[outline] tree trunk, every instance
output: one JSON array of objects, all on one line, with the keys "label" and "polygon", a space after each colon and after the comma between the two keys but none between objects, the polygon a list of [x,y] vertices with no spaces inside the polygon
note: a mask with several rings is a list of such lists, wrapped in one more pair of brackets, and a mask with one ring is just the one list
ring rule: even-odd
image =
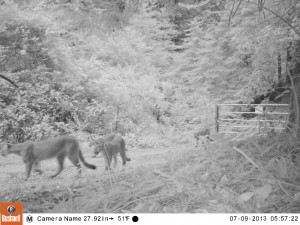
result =
[{"label": "tree trunk", "polygon": [[294,53],[292,57],[292,66],[291,64],[289,75],[290,73],[291,87],[290,110],[290,113],[288,123],[288,129],[294,131],[298,139],[299,138],[300,138],[299,126],[300,116],[299,114],[300,110],[299,105],[300,107],[300,41],[296,41],[294,45]]},{"label": "tree trunk", "polygon": [[282,67],[281,58],[281,54],[278,54],[277,61],[278,65],[277,66],[278,79],[278,83],[280,84],[284,82],[282,75]]},{"label": "tree trunk", "polygon": [[115,129],[115,133],[119,133],[118,132],[119,116],[120,108],[120,103],[118,103],[117,106],[116,120]]},{"label": "tree trunk", "polygon": [[[292,42],[290,42],[289,45],[286,50],[286,58],[287,68],[288,66],[287,70],[290,70],[290,68],[289,68],[292,62]],[[290,78],[288,74],[286,74],[286,84],[290,85],[291,84],[290,82]]]}]

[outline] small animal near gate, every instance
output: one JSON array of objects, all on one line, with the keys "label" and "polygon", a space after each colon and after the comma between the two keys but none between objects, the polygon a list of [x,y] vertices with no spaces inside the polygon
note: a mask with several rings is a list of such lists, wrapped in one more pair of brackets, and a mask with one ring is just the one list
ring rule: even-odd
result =
[{"label": "small animal near gate", "polygon": [[213,141],[210,137],[210,128],[206,128],[208,127],[204,128],[195,133],[194,132],[194,137],[196,140],[196,146],[197,148],[200,138],[203,145],[204,144],[208,141]]}]

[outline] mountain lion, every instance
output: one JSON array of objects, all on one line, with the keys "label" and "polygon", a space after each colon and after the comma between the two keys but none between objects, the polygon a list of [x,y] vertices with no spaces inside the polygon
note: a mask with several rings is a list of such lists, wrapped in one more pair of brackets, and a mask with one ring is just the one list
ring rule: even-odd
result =
[{"label": "mountain lion", "polygon": [[199,140],[201,139],[202,144],[205,144],[207,142],[213,141],[210,137],[210,128],[206,128],[208,127],[204,128],[200,130],[195,133],[194,132],[194,137],[196,140],[196,145],[195,147],[199,146],[198,145]]},{"label": "mountain lion", "polygon": [[[2,144],[0,147],[0,152],[2,156],[6,156],[9,154],[16,154],[22,157],[26,167],[26,176],[25,180],[27,180],[30,175],[33,165],[37,168],[40,161],[53,158],[57,158],[59,166],[58,170],[55,174],[50,177],[53,178],[60,174],[63,169],[63,166],[66,155],[75,167],[76,166],[78,170],[78,174],[82,173],[81,172],[81,167],[79,159],[85,167],[92,169],[96,169],[96,166],[90,164],[85,161],[81,152],[79,144],[76,138],[68,136],[62,136],[57,138],[40,141],[35,142],[29,141],[19,144]],[[42,170],[36,169],[37,172],[41,172]]]},{"label": "mountain lion", "polygon": [[122,159],[123,165],[126,165],[126,161],[130,161],[130,157],[129,159],[126,155],[125,140],[120,136],[116,134],[108,134],[97,139],[93,139],[90,144],[90,147],[92,147],[94,152],[94,157],[95,157],[101,152],[105,160],[105,170],[110,170],[110,165],[113,157],[114,161],[114,168],[115,168],[117,164],[117,160],[116,158],[118,153],[120,153]]}]

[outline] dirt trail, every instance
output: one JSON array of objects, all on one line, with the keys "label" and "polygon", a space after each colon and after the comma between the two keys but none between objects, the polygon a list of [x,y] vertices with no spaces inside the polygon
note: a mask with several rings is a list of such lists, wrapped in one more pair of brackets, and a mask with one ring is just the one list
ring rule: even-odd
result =
[{"label": "dirt trail", "polygon": [[[14,198],[21,194],[34,190],[55,188],[60,187],[67,187],[73,184],[75,180],[80,180],[76,175],[76,169],[67,158],[65,161],[65,168],[59,176],[53,179],[48,178],[53,174],[54,174],[57,168],[57,164],[56,159],[52,159],[41,162],[41,166],[44,173],[40,175],[32,173],[28,181],[24,181],[25,171],[25,166],[20,156],[10,155],[5,158],[0,157],[0,200],[3,198],[8,199]],[[127,163],[125,170],[127,171],[142,166],[152,168],[156,164],[164,163],[165,157],[164,157],[166,150],[162,149],[131,149],[127,154],[131,159],[131,161]],[[88,152],[84,152],[84,154],[86,161],[97,166],[95,171],[87,169],[83,165],[82,178],[93,181],[98,180],[104,175],[104,160],[101,155],[96,158],[92,158]],[[122,164],[121,159],[118,155],[118,161],[117,168],[113,171],[117,172],[122,169]]]}]

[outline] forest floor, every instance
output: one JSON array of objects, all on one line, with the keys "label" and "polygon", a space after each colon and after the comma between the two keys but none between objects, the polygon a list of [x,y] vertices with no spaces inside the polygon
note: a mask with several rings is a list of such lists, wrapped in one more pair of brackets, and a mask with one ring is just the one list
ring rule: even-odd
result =
[{"label": "forest floor", "polygon": [[[122,163],[119,155],[117,167],[108,174],[104,169],[105,164],[103,158],[100,153],[96,158],[92,158],[92,152],[83,153],[86,161],[97,166],[95,171],[87,169],[83,166],[81,177],[78,177],[76,169],[67,158],[65,161],[65,168],[60,175],[53,179],[49,177],[55,173],[58,167],[56,159],[45,160],[41,162],[41,168],[44,173],[40,175],[32,171],[30,178],[26,181],[24,180],[25,174],[25,165],[20,157],[16,155],[10,155],[5,158],[1,156],[0,159],[0,167],[1,171],[0,176],[0,201],[22,201],[24,204],[24,212],[43,212],[48,209],[53,207],[55,203],[63,201],[74,193],[72,189],[79,189],[84,192],[89,192],[91,187],[93,187],[93,191],[97,192],[97,186],[101,189],[103,181],[106,181],[117,174],[120,176],[123,174],[130,174],[130,171],[134,170],[139,167],[149,168],[149,170],[152,170],[160,164],[163,164],[170,153],[171,150],[165,151],[165,149],[150,149],[144,150],[136,149],[132,149],[126,154],[132,160],[127,163],[126,167],[121,166]],[[47,202],[48,203],[46,207],[42,205]]]},{"label": "forest floor", "polygon": [[77,177],[75,167],[67,160],[64,171],[57,177],[53,179],[48,178],[58,169],[55,160],[44,161],[41,165],[45,173],[41,175],[32,174],[28,181],[24,181],[24,165],[20,157],[11,155],[6,158],[0,157],[0,165],[2,172],[0,176],[0,201],[23,201],[25,212],[46,212],[109,213],[158,213],[162,212],[171,213],[232,213],[236,212],[251,213],[258,212],[263,213],[300,212],[300,167],[290,159],[291,155],[288,151],[287,138],[278,136],[274,137],[255,137],[251,140],[233,143],[217,135],[214,142],[194,147],[194,143],[183,145],[175,145],[169,148],[155,149],[141,149],[135,148],[129,149],[128,156],[132,160],[122,169],[120,157],[118,167],[109,173],[104,173],[104,161],[102,157],[92,158],[91,153],[84,148],[84,155],[87,161],[98,166],[95,171],[84,168],[81,177]]}]

